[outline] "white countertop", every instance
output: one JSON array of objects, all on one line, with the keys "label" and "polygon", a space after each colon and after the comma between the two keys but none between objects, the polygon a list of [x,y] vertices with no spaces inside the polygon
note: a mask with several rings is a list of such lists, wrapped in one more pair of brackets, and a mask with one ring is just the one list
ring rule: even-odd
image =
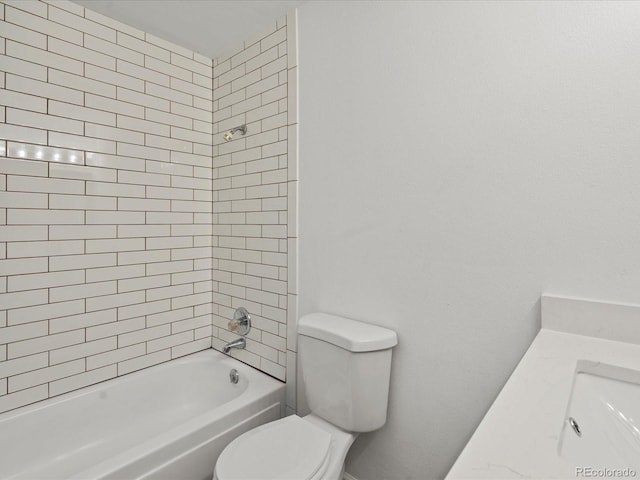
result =
[{"label": "white countertop", "polygon": [[[558,456],[558,443],[568,402],[577,360],[592,360],[640,371],[640,345],[635,344],[543,328],[537,336],[448,474],[446,479],[502,479],[506,478],[563,479],[577,479],[576,466]],[[623,306],[629,316],[621,321],[626,324],[632,322],[640,332],[640,307]],[[601,319],[607,323],[603,336],[611,336],[611,329],[615,328],[616,320],[605,316]],[[547,322],[543,321],[543,326],[557,326],[559,322]],[[563,316],[566,321],[566,304],[562,304]],[[602,309],[602,303],[593,303],[594,307]],[[586,302],[578,302],[582,308]]]}]

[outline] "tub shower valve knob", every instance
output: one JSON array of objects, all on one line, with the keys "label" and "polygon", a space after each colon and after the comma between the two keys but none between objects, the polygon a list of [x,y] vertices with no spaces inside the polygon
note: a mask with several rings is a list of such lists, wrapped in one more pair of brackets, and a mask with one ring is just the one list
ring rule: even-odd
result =
[{"label": "tub shower valve knob", "polygon": [[229,321],[228,326],[229,330],[236,333],[240,335],[247,335],[251,327],[251,318],[249,313],[244,307],[240,307],[234,311],[233,319]]}]

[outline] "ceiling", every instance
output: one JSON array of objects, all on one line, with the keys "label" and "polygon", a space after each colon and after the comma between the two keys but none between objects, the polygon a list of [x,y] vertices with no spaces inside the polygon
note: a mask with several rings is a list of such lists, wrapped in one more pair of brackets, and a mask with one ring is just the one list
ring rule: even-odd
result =
[{"label": "ceiling", "polygon": [[104,15],[212,58],[238,46],[243,40],[263,31],[279,18],[305,2],[305,0],[74,0],[75,2]]}]

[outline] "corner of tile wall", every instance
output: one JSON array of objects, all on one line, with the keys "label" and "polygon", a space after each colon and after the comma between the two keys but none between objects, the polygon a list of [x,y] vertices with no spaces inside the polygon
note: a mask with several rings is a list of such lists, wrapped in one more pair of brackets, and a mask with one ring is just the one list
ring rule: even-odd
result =
[{"label": "corner of tile wall", "polygon": [[[213,212],[217,220],[214,230],[213,281],[217,288],[213,293],[214,329],[213,348],[219,349],[237,336],[226,328],[235,307],[247,307],[254,319],[246,350],[232,351],[233,356],[287,383],[287,406],[295,411],[295,347],[297,299],[297,122],[297,39],[296,12],[279,19],[263,32],[248,39],[236,48],[213,60],[214,109],[213,144],[218,153],[214,156],[213,181]],[[243,124],[247,125],[247,134],[226,142],[223,138],[223,132]]]},{"label": "corner of tile wall", "polygon": [[212,278],[218,237],[211,224],[219,214],[212,209],[214,174],[211,157],[219,151],[213,144],[213,60],[103,16],[69,1],[0,1],[0,157],[0,395],[1,412],[207,348],[220,336],[211,315],[220,313],[211,300],[220,280]]}]

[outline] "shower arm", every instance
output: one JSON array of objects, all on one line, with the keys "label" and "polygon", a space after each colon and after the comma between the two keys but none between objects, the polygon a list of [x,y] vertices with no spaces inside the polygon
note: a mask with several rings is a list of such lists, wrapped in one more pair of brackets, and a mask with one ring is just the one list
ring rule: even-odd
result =
[{"label": "shower arm", "polygon": [[230,130],[231,134],[234,134],[239,131],[240,132],[244,135],[247,133],[247,127],[246,125],[243,125],[233,128]]}]

